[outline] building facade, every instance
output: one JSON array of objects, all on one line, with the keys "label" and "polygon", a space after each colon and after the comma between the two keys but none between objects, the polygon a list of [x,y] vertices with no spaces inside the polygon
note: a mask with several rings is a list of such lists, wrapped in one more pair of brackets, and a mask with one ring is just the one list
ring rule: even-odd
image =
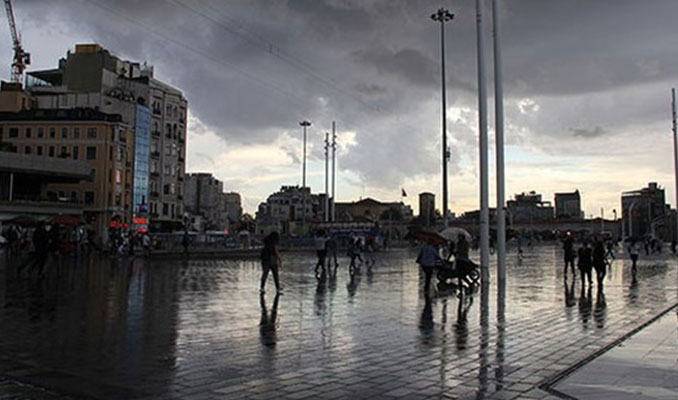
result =
[{"label": "building facade", "polygon": [[[282,186],[279,191],[270,195],[265,204],[260,205],[257,214],[257,226],[264,224],[268,227],[277,227],[279,233],[286,235],[289,234],[302,234],[308,229],[311,224],[323,221],[325,212],[325,194],[312,194],[310,187],[288,186]],[[306,225],[304,225],[304,217],[306,221]]]},{"label": "building facade", "polygon": [[108,227],[113,226],[129,226],[132,222],[134,150],[134,132],[130,126],[122,122],[120,116],[107,114],[91,109],[76,109],[54,110],[35,109],[18,112],[0,112],[0,141],[14,147],[17,153],[46,158],[55,158],[86,162],[91,169],[92,180],[72,183],[51,183],[45,186],[43,197],[50,201],[65,201],[83,205],[85,221],[95,230],[104,244],[108,238]]},{"label": "building facade", "polygon": [[430,226],[435,224],[435,194],[427,192],[419,193],[419,222],[424,226]]},{"label": "building facade", "polygon": [[622,211],[622,217],[625,236],[640,238],[646,235],[653,235],[659,226],[664,225],[666,218],[670,213],[665,201],[665,191],[655,182],[650,182],[646,188],[638,190],[623,192],[621,197]]},{"label": "building facade", "polygon": [[554,209],[550,202],[546,201],[542,201],[542,195],[532,191],[527,193],[516,194],[513,200],[508,200],[507,205],[508,217],[511,225],[525,223],[537,223],[551,221],[554,219]]},{"label": "building facade", "polygon": [[368,221],[393,220],[406,220],[408,221],[412,219],[412,211],[411,207],[401,202],[383,202],[370,198],[366,198],[355,202],[336,202],[337,221],[347,222],[356,221]]},{"label": "building facade", "polygon": [[227,219],[230,227],[235,227],[240,222],[243,213],[241,195],[235,192],[228,192],[224,194],[224,206]]},{"label": "building facade", "polygon": [[[145,172],[145,147],[149,145],[148,176],[146,204],[143,204],[145,182],[140,178],[134,183],[137,188],[136,205],[137,222],[146,222],[154,231],[171,231],[182,227],[183,207],[182,183],[185,173],[187,102],[180,91],[154,78],[153,68],[144,64],[123,60],[96,44],[79,44],[60,61],[55,69],[28,72],[26,89],[32,97],[37,108],[52,109],[93,108],[108,114],[120,115],[123,123],[128,124],[140,139],[139,156],[144,158],[135,166],[140,174]],[[151,133],[147,142],[146,138],[149,129]]]},{"label": "building facade", "polygon": [[583,215],[581,207],[581,199],[579,191],[575,190],[574,192],[556,193],[554,194],[555,212],[555,218],[574,218],[579,219],[583,218]]},{"label": "building facade", "polygon": [[187,175],[184,184],[184,204],[186,212],[192,216],[202,216],[202,230],[222,230],[228,228],[228,224],[224,207],[225,203],[222,182],[209,173],[193,173]]}]

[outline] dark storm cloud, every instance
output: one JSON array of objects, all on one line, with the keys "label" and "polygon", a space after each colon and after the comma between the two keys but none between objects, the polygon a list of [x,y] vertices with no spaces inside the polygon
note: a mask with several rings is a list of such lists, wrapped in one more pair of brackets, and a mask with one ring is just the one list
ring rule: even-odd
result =
[{"label": "dark storm cloud", "polygon": [[431,88],[438,84],[436,78],[439,73],[439,66],[434,62],[419,51],[414,49],[404,49],[396,51],[390,51],[385,50],[359,50],[352,53],[353,58],[360,63],[365,65],[374,67],[379,72],[383,74],[391,75],[396,78],[417,86],[421,86]]},{"label": "dark storm cloud", "polygon": [[[312,119],[314,132],[328,130],[330,120],[336,119],[342,131],[355,131],[358,145],[342,160],[341,167],[358,173],[369,184],[383,187],[396,185],[406,177],[421,173],[435,173],[438,167],[440,55],[439,28],[428,16],[442,5],[440,1],[259,0],[237,1],[181,0],[53,0],[25,0],[14,5],[37,30],[41,24],[59,26],[86,41],[98,41],[118,55],[155,65],[158,77],[182,89],[189,100],[192,114],[232,145],[273,142],[282,134],[298,134],[298,120]],[[678,80],[674,66],[678,64],[678,30],[673,29],[678,2],[667,0],[628,0],[568,1],[519,0],[502,2],[504,68],[507,121],[517,136],[506,140],[527,143],[530,135],[557,138],[566,134],[579,140],[621,132],[628,126],[654,122],[665,114],[664,93],[656,94],[657,89]],[[455,13],[455,19],[447,25],[448,105],[476,111],[475,11],[472,2],[459,0],[442,2]],[[452,120],[450,135],[455,138],[456,154],[472,154],[475,137],[475,119]],[[527,110],[516,103],[528,97],[535,103]],[[39,56],[40,48],[52,45],[45,41],[30,50]],[[490,47],[490,11],[487,7],[488,51]]]},{"label": "dark storm cloud", "polygon": [[597,127],[591,129],[581,128],[570,128],[569,131],[576,137],[592,138],[602,136],[608,132],[599,126],[595,126]]}]

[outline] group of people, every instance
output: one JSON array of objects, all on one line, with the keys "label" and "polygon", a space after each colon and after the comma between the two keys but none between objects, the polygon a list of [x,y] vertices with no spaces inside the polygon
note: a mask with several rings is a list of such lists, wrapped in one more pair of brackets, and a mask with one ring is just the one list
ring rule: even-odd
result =
[{"label": "group of people", "polygon": [[[328,272],[336,275],[338,265],[338,243],[336,235],[329,235],[325,230],[318,230],[314,236],[313,245],[316,252],[317,260],[315,267],[315,275],[319,280]],[[269,274],[273,275],[275,285],[277,293],[281,293],[282,289],[279,279],[279,269],[281,264],[280,249],[280,235],[276,232],[272,232],[264,238],[262,248],[260,252],[260,259],[262,267],[262,272],[260,284],[260,293],[265,293],[266,282]],[[375,253],[377,249],[376,239],[372,236],[367,236],[364,241],[361,237],[355,236],[348,239],[349,274],[353,275],[359,272],[360,265],[364,263],[370,268],[376,263]]]},{"label": "group of people", "polygon": [[425,279],[424,286],[424,291],[427,295],[430,291],[430,285],[432,277],[436,267],[450,261],[453,256],[455,263],[455,274],[458,279],[458,283],[460,287],[468,274],[469,269],[476,267],[469,257],[470,244],[464,234],[459,234],[456,243],[453,241],[449,241],[447,251],[447,256],[444,260],[440,254],[438,246],[430,240],[425,240],[421,247],[417,258],[417,262],[420,266],[424,274]]},{"label": "group of people", "polygon": [[582,283],[584,286],[587,282],[590,287],[592,284],[592,273],[595,269],[597,282],[598,286],[602,286],[606,274],[608,261],[607,260],[607,253],[605,245],[602,239],[594,237],[591,244],[588,240],[584,240],[580,248],[575,252],[574,245],[574,241],[569,232],[563,243],[564,259],[565,263],[564,274],[567,279],[568,268],[571,270],[573,277],[576,276],[575,269],[575,259],[577,262],[577,266],[580,272]]}]

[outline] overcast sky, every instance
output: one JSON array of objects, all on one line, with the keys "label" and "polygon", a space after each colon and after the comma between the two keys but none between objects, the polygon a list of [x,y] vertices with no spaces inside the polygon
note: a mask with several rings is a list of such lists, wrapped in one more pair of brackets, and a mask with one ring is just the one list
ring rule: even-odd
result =
[{"label": "overcast sky", "polygon": [[[189,100],[190,116],[187,158],[189,172],[211,172],[224,181],[226,190],[241,192],[248,212],[282,185],[301,184],[301,120],[310,120],[308,180],[314,192],[324,192],[323,138],[335,119],[340,140],[337,197],[341,202],[370,196],[384,201],[400,200],[400,187],[408,192],[407,202],[417,208],[417,192],[434,191],[440,208],[441,167],[440,42],[439,27],[429,16],[442,5],[456,15],[446,28],[448,107],[448,132],[452,150],[450,185],[451,210],[457,212],[478,208],[478,167],[475,10],[473,1],[341,0],[24,0],[12,2],[25,47],[33,56],[32,69],[51,68],[77,43],[97,42],[123,58],[155,65],[156,77],[180,88]],[[678,31],[675,20],[678,4],[675,0],[530,0],[502,1],[507,157],[507,195],[535,189],[552,202],[554,192],[580,190],[587,215],[620,208],[620,191],[642,188],[651,180],[667,188],[667,200],[674,204],[670,92],[678,77]],[[7,24],[1,26],[0,54],[6,65],[0,75],[8,80],[12,53]],[[486,2],[489,73],[492,77],[490,1]],[[490,166],[491,198],[494,204],[494,165]],[[489,98],[492,135],[493,98]]]}]

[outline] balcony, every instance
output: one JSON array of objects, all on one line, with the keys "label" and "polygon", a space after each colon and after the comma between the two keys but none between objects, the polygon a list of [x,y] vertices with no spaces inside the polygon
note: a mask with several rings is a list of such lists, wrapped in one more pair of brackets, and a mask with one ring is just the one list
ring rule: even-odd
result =
[{"label": "balcony", "polygon": [[154,192],[150,192],[150,197],[153,198],[157,198],[159,197],[159,193],[156,191],[152,191]]},{"label": "balcony", "polygon": [[161,132],[159,131],[152,131],[151,133],[153,137],[159,137],[161,136]]},{"label": "balcony", "polygon": [[161,116],[162,114],[161,110],[159,109],[153,109],[153,114],[156,115]]},{"label": "balcony", "polygon": [[159,178],[160,176],[161,175],[157,172],[151,172],[150,175],[152,177]]}]

